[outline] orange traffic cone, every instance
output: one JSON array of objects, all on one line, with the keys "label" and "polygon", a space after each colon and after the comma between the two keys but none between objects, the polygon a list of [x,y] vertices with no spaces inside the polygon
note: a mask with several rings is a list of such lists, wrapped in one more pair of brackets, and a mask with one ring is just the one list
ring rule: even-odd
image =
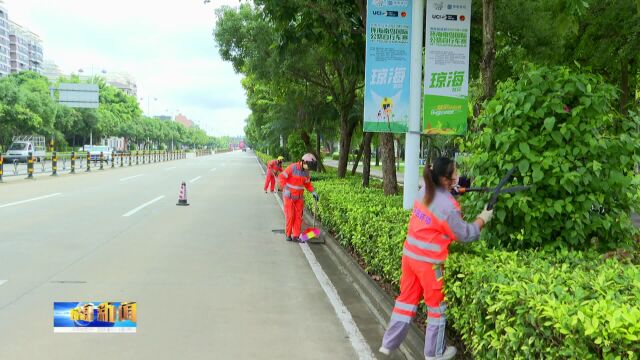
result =
[{"label": "orange traffic cone", "polygon": [[188,202],[187,201],[187,196],[186,183],[183,181],[180,187],[179,194],[179,199],[177,205],[180,206],[189,206]]}]

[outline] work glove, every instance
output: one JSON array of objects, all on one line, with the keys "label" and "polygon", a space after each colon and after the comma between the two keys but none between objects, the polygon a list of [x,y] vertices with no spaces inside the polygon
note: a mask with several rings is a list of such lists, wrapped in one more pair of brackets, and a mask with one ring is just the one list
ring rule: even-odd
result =
[{"label": "work glove", "polygon": [[317,193],[315,192],[313,192],[312,195],[316,202],[319,201],[319,197]]},{"label": "work glove", "polygon": [[478,216],[478,218],[482,220],[483,220],[484,224],[486,224],[492,219],[493,215],[493,210],[487,210],[487,209],[486,205],[484,209]]}]

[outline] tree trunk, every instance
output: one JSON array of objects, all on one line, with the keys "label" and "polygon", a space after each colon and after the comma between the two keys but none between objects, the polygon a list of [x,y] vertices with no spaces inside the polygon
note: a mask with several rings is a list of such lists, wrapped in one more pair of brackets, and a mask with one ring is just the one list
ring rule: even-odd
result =
[{"label": "tree trunk", "polygon": [[363,141],[364,146],[363,147],[363,170],[362,179],[363,179],[362,183],[363,187],[369,187],[370,175],[371,151],[371,144],[374,133],[368,132],[364,134]]},{"label": "tree trunk", "polygon": [[364,147],[364,136],[363,139],[361,143],[357,154],[356,157],[351,173],[353,175],[355,175],[361,158],[363,153]]},{"label": "tree trunk", "polygon": [[321,137],[318,131],[316,134],[316,153],[318,161],[318,171],[321,172],[326,172],[323,162],[321,150]]},{"label": "tree trunk", "polygon": [[353,133],[355,129],[355,124],[349,124],[348,115],[349,115],[347,111],[342,111],[341,116],[341,124],[340,128],[341,132],[340,139],[340,148],[338,168],[337,175],[338,178],[344,178],[346,175],[348,161]]},{"label": "tree trunk", "polygon": [[620,113],[626,116],[627,112],[627,106],[629,102],[630,94],[629,95],[630,90],[629,85],[629,61],[624,58],[621,62],[621,68],[620,87],[621,91],[620,96]]},{"label": "tree trunk", "polygon": [[494,96],[495,92],[495,86],[493,77],[496,52],[495,45],[495,0],[483,0],[483,56],[481,64],[481,68],[483,85],[483,94],[479,100],[481,102]]},{"label": "tree trunk", "polygon": [[380,146],[382,161],[383,183],[383,187],[385,195],[394,195],[398,193],[398,187],[395,166],[394,141],[393,133],[380,133]]},{"label": "tree trunk", "polygon": [[375,165],[376,167],[380,165],[380,151],[379,147],[376,147],[375,150]]}]

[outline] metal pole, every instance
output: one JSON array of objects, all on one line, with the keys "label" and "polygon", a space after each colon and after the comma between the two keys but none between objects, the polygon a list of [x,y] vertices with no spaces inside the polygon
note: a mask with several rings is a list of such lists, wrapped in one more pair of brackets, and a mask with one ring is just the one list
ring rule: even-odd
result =
[{"label": "metal pole", "polygon": [[418,191],[419,165],[420,138],[421,128],[421,102],[423,97],[422,90],[422,75],[423,53],[422,49],[423,39],[425,4],[425,0],[415,0],[411,2],[413,7],[412,10],[413,17],[412,22],[411,39],[410,102],[409,131],[406,135],[405,154],[404,184],[403,207],[406,209],[411,209],[415,200]]},{"label": "metal pole", "polygon": [[75,170],[76,164],[75,165],[76,159],[76,155],[74,150],[71,154],[71,169],[70,173],[73,174],[75,174]]},{"label": "metal pole", "polygon": [[58,176],[57,171],[58,170],[57,165],[58,160],[56,151],[53,151],[52,154],[52,175],[50,176]]},{"label": "metal pole", "polygon": [[104,156],[103,152],[100,152],[99,158],[100,164],[100,170],[104,170]]},{"label": "metal pole", "polygon": [[28,155],[29,156],[27,165],[28,175],[27,179],[31,179],[32,180],[34,179],[33,175],[34,171],[34,157],[32,152],[29,152]]},{"label": "metal pole", "polygon": [[91,157],[90,152],[87,152],[87,157],[86,159],[87,163],[86,172],[90,172],[91,170],[91,164],[90,166],[91,161]]},{"label": "metal pole", "polygon": [[2,179],[3,173],[3,169],[4,159],[2,154],[0,151],[0,183],[4,182],[3,181]]}]

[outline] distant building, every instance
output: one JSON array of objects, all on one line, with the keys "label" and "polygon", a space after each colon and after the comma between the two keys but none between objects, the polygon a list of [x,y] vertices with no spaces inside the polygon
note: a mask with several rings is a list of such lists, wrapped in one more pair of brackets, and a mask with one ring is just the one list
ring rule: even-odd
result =
[{"label": "distant building", "polygon": [[9,21],[10,62],[11,72],[15,73],[28,70],[41,73],[42,69],[42,65],[44,60],[42,42],[38,35],[12,21]]},{"label": "distant building", "polygon": [[3,0],[0,0],[0,77],[7,76],[11,72],[10,61],[10,54],[9,27],[8,14]]},{"label": "distant building", "polygon": [[184,127],[189,128],[190,128],[194,126],[194,122],[186,117],[185,115],[181,114],[180,114],[175,117],[175,121],[183,125]]},{"label": "distant building", "polygon": [[58,82],[59,78],[63,76],[63,74],[61,70],[56,63],[50,60],[45,60],[42,66],[42,70],[41,74],[46,77],[47,77],[49,81],[53,83]]},{"label": "distant building", "polygon": [[106,80],[108,84],[112,86],[120,89],[128,95],[132,96],[137,97],[137,84],[134,78],[129,74],[125,72],[119,72],[108,72],[106,76]]}]

